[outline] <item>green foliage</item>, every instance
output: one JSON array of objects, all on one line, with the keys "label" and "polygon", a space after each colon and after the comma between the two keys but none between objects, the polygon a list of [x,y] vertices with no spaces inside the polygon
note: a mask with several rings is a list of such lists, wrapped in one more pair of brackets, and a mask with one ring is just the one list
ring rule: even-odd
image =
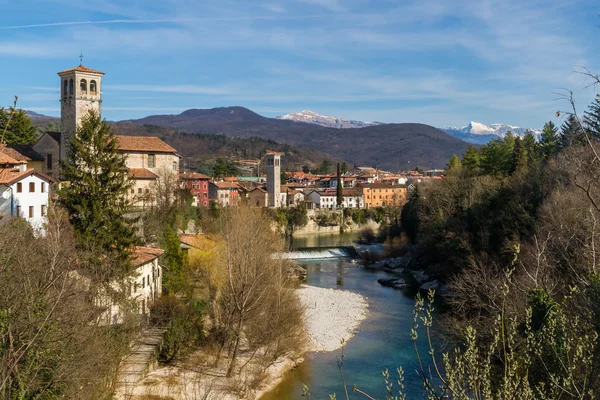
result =
[{"label": "green foliage", "polygon": [[448,163],[447,168],[448,171],[455,170],[461,167],[461,161],[456,154],[453,154],[450,159]]},{"label": "green foliage", "polygon": [[527,130],[522,140],[528,157],[528,164],[531,165],[535,163],[539,160],[541,151],[539,143],[535,139],[535,137],[531,131]]},{"label": "green foliage", "polygon": [[559,129],[549,120],[544,126],[540,139],[541,154],[543,159],[553,158],[558,152],[559,148],[559,138],[557,133]]},{"label": "green foliage", "polygon": [[302,172],[307,174],[310,173],[310,167],[306,164],[305,163],[302,167]]},{"label": "green foliage", "polygon": [[341,174],[346,174],[348,171],[348,166],[346,162],[342,162],[341,167]]},{"label": "green foliage", "polygon": [[600,94],[598,94],[593,102],[589,105],[588,109],[584,114],[584,124],[586,132],[590,137],[591,140],[600,141]]},{"label": "green foliage", "polygon": [[212,165],[212,171],[215,178],[222,178],[230,176],[235,176],[239,175],[239,169],[232,161],[226,160],[222,158],[218,158]]},{"label": "green foliage", "polygon": [[480,153],[480,165],[484,174],[489,174],[497,177],[509,175],[510,173],[513,161],[513,156],[515,141],[514,135],[509,131],[503,139],[493,139],[486,145],[482,146]]},{"label": "green foliage", "polygon": [[205,340],[203,319],[205,313],[206,303],[195,300],[188,301],[179,297],[169,296],[163,296],[152,305],[151,314],[151,323],[156,326],[166,327],[167,331],[164,335],[159,358],[160,362],[170,363],[179,358],[189,354],[203,344]]},{"label": "green foliage", "polygon": [[[4,108],[0,108],[0,138],[4,131],[8,123],[8,128],[4,137],[5,144],[34,144],[38,138],[37,133],[37,128],[33,125],[31,120],[23,110],[21,109],[14,110],[13,108],[6,109]],[[10,114],[14,112],[14,113],[9,123]]]},{"label": "green foliage", "polygon": [[513,152],[513,158],[511,168],[511,174],[522,172],[526,170],[528,165],[528,157],[527,150],[523,142],[519,136],[515,140],[515,144]]},{"label": "green foliage", "polygon": [[477,170],[480,166],[480,152],[475,146],[469,145],[463,156],[461,164],[465,167],[473,170]]},{"label": "green foliage", "polygon": [[419,186],[416,186],[414,190],[411,193],[407,202],[403,207],[401,215],[401,225],[409,238],[413,243],[417,241],[420,225],[420,212],[422,205],[422,200]]},{"label": "green foliage", "polygon": [[129,209],[128,195],[131,184],[128,178],[125,161],[117,151],[115,137],[110,125],[97,114],[91,113],[83,118],[70,144],[69,161],[61,166],[61,172],[66,182],[58,191],[61,205],[66,209],[80,245],[89,252],[87,261],[94,265],[98,265],[104,257],[114,260],[114,269],[102,271],[104,279],[109,280],[127,275],[130,267],[129,258],[131,249],[137,242],[131,220],[125,216]]},{"label": "green foliage", "polygon": [[184,290],[186,283],[184,273],[184,253],[181,247],[178,235],[176,233],[170,226],[167,226],[163,238],[163,247],[165,251],[163,255],[164,274],[163,277],[163,289],[166,294],[179,294]]},{"label": "green foliage", "polygon": [[321,174],[329,174],[330,169],[331,167],[331,163],[330,161],[326,159],[327,160],[323,160],[320,166],[317,170],[316,173]]},{"label": "green foliage", "polygon": [[295,230],[304,226],[308,223],[307,208],[305,203],[301,203],[295,207],[283,208],[278,208],[274,210],[270,209],[265,210],[271,217],[285,232],[287,236],[292,236]]},{"label": "green foliage", "polygon": [[581,131],[577,118],[573,115],[569,115],[567,119],[563,123],[560,128],[559,143],[559,148],[564,149],[570,146],[575,145],[580,145],[585,143],[585,139]]}]

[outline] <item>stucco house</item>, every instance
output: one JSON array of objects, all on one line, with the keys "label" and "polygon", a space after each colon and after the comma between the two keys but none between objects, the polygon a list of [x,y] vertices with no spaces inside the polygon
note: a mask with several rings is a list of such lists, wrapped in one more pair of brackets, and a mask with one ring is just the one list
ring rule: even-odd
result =
[{"label": "stucco house", "polygon": [[390,206],[400,206],[406,201],[406,186],[402,185],[385,183],[373,183],[371,184],[359,184],[358,187],[362,192],[365,206],[368,208]]},{"label": "stucco house", "polygon": [[209,182],[209,200],[218,204],[222,206],[237,206],[240,198],[239,193],[239,187],[237,183],[233,182]]},{"label": "stucco house", "polygon": [[52,180],[51,178],[33,168],[27,168],[27,161],[18,161],[4,153],[0,153],[0,220],[9,217],[20,217],[29,222],[34,229],[40,231],[44,228],[49,200],[49,196]]},{"label": "stucco house", "polygon": [[193,197],[193,206],[202,207],[208,207],[209,203],[209,183],[212,177],[196,172],[191,173],[186,173],[180,174],[180,178],[183,187],[188,189]]},{"label": "stucco house", "polygon": [[[318,208],[324,208],[333,209],[338,208],[337,199],[337,190],[312,190],[305,198],[310,201]],[[350,190],[343,190],[342,193],[343,197],[342,208],[364,208],[364,203],[362,194],[360,191]]]}]

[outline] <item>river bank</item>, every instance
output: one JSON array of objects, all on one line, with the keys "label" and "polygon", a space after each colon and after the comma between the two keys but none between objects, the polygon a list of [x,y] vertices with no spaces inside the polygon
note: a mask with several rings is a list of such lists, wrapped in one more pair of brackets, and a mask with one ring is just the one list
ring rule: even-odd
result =
[{"label": "river bank", "polygon": [[[161,367],[150,373],[132,389],[127,398],[133,400],[152,399],[156,400],[187,399],[224,400],[246,399],[250,400],[257,399],[278,385],[287,373],[303,361],[303,354],[278,359],[265,369],[258,355],[243,351],[238,360],[238,366],[246,364],[242,372],[230,378],[225,377],[227,360],[223,360],[220,367],[212,367],[210,354],[198,352],[175,366]],[[308,340],[306,352],[328,352],[340,348],[342,339],[346,342],[351,338],[361,321],[367,316],[368,304],[366,299],[361,295],[347,291],[309,286],[305,285],[296,290],[299,300],[305,308],[305,323]],[[249,391],[243,390],[244,386],[255,386],[254,390]]]}]

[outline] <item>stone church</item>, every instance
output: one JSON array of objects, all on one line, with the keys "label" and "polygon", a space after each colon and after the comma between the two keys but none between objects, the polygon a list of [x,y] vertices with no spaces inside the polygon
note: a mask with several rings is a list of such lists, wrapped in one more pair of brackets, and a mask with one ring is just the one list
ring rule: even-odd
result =
[{"label": "stone church", "polygon": [[[70,141],[82,119],[91,110],[101,115],[102,107],[102,79],[105,73],[81,65],[59,72],[61,93],[60,95],[61,109],[60,132],[45,132],[32,148],[43,157],[42,172],[56,180],[60,180],[59,167],[61,162],[67,162]],[[118,149],[124,158],[127,166],[130,179],[133,180],[130,197],[134,205],[139,206],[151,205],[159,180],[171,180],[170,184],[177,183],[180,157],[176,150],[157,137],[149,136],[130,136],[116,135]]]}]

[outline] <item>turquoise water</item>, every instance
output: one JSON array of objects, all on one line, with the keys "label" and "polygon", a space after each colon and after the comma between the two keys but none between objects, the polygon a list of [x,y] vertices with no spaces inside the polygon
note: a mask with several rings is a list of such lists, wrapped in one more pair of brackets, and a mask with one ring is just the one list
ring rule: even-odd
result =
[{"label": "turquoise water", "polygon": [[[353,385],[366,392],[376,399],[385,399],[386,392],[382,372],[387,368],[395,382],[397,377],[396,368],[402,366],[405,372],[405,386],[408,399],[422,398],[422,383],[417,374],[417,361],[410,333],[413,317],[414,299],[405,292],[384,287],[377,283],[377,278],[390,276],[382,271],[375,272],[367,271],[357,265],[341,259],[305,262],[301,264],[307,268],[307,283],[314,286],[349,290],[366,296],[370,307],[368,316],[361,324],[356,334],[345,346],[344,374],[350,393],[350,399],[365,399],[361,394],[351,392]],[[282,383],[272,391],[263,396],[262,400],[283,400],[302,399],[302,385],[307,384],[314,400],[329,399],[329,394],[336,393],[339,400],[345,398],[337,363],[341,354],[340,350],[327,353],[308,353],[305,361],[294,370],[287,374]],[[352,236],[341,238],[329,238],[338,241],[337,245],[347,245]],[[420,343],[421,357],[427,357],[427,348],[424,343]],[[334,245],[320,237],[318,246]]]}]

